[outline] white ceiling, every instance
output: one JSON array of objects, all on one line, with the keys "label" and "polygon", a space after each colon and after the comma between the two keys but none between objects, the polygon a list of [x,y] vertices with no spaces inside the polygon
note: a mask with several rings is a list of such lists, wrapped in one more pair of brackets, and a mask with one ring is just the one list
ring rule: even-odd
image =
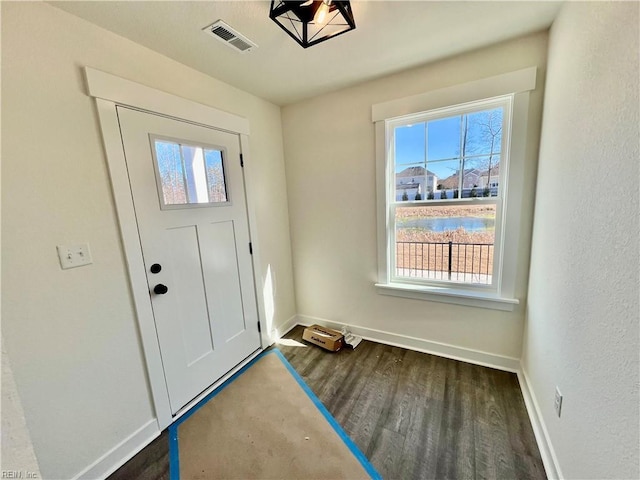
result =
[{"label": "white ceiling", "polygon": [[[495,2],[491,1],[464,2],[454,1],[351,1],[357,29],[307,49],[300,47],[268,17],[270,1],[205,1],[195,2],[173,1],[54,1],[50,4],[145,46],[204,73],[275,103],[282,105],[519,36],[548,28],[559,10],[561,2],[530,1]],[[249,53],[241,54],[200,30],[220,18],[260,46]]]}]

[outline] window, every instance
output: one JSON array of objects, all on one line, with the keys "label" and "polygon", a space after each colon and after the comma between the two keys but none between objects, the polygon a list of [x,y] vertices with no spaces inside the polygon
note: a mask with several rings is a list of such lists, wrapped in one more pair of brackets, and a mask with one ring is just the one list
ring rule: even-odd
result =
[{"label": "window", "polygon": [[[391,281],[416,284],[461,284],[478,287],[495,287],[500,255],[500,232],[503,195],[495,179],[508,170],[508,136],[502,134],[509,131],[511,96],[495,99],[398,118],[388,122],[386,127],[391,147],[388,160],[388,189],[393,192],[388,205],[391,222],[388,232],[389,237]],[[411,182],[405,183],[406,177],[411,177]]]},{"label": "window", "polygon": [[[529,111],[529,92],[535,88],[536,68],[526,69],[376,105],[372,109],[376,138],[378,217],[378,292],[382,294],[506,310],[512,310],[519,301],[515,296],[518,267],[526,268],[528,252],[522,252],[520,241],[527,228],[521,221],[525,184],[525,159],[535,160],[535,149],[529,149],[526,136]],[[524,212],[525,221],[532,213]]]},{"label": "window", "polygon": [[162,208],[177,208],[193,205],[207,205],[224,203],[228,202],[224,172],[223,151],[214,147],[184,144],[174,140],[155,138],[152,142],[159,196]]}]

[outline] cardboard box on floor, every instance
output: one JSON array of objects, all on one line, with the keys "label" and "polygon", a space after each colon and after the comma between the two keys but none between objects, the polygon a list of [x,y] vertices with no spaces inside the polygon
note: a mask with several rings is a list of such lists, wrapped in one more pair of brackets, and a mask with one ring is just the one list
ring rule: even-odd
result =
[{"label": "cardboard box on floor", "polygon": [[317,325],[312,325],[312,326],[305,328],[303,334],[303,339],[320,347],[333,352],[339,351],[343,345],[343,336],[341,332]]}]

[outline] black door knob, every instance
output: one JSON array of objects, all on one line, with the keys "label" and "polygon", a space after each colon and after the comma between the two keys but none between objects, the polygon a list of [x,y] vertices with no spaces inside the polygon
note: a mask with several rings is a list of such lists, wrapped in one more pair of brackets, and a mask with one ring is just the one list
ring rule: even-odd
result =
[{"label": "black door knob", "polygon": [[154,293],[160,295],[166,294],[168,291],[168,287],[162,284],[157,284],[153,289]]},{"label": "black door knob", "polygon": [[155,274],[159,273],[162,269],[161,265],[156,263],[154,263],[150,268],[151,273]]}]

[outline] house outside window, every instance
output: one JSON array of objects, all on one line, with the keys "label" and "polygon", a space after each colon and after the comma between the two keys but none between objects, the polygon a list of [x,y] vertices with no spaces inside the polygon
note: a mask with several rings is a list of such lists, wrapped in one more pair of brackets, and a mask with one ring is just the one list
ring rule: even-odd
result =
[{"label": "house outside window", "polygon": [[426,198],[429,192],[434,192],[437,179],[434,173],[427,170],[422,166],[418,165],[405,168],[401,171],[395,174],[396,188],[396,201],[420,200]]},{"label": "house outside window", "polygon": [[372,111],[376,135],[378,218],[378,291],[382,294],[507,310],[512,310],[519,302],[514,295],[520,221],[518,212],[522,201],[523,170],[525,161],[529,92],[535,88],[535,67],[374,106]]}]

